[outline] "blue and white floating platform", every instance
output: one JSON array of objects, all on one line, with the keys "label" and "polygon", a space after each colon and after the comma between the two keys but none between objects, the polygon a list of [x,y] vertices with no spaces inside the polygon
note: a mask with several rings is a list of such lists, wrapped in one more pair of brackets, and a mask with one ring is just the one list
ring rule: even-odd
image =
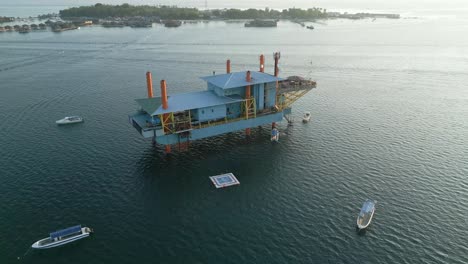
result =
[{"label": "blue and white floating platform", "polygon": [[240,183],[235,176],[231,173],[225,173],[227,174],[223,174],[214,176],[210,176],[211,181],[212,181],[216,188],[222,188],[231,186],[235,185],[239,185]]}]

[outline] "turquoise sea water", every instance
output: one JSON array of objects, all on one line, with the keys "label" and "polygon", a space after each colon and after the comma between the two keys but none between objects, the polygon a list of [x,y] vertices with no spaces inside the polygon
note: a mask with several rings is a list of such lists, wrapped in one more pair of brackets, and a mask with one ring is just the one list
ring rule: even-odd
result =
[{"label": "turquoise sea water", "polygon": [[[283,20],[275,29],[244,28],[242,24],[219,22],[187,24],[175,30],[156,25],[150,29],[84,27],[79,30],[59,33],[46,32],[0,33],[0,209],[0,263],[402,263],[467,263],[468,176],[468,43],[466,19],[455,16],[432,16],[418,19],[346,21],[338,20],[315,24],[313,32]],[[319,87],[296,102],[293,108],[294,125],[279,124],[281,135],[279,144],[270,144],[268,126],[253,129],[251,139],[246,139],[241,131],[193,143],[189,151],[165,156],[161,147],[143,139],[128,123],[127,118],[137,107],[133,99],[146,97],[145,71],[153,71],[153,80],[167,79],[169,93],[203,90],[206,84],[197,77],[224,71],[225,59],[231,58],[233,71],[258,69],[258,54],[266,54],[267,72],[272,72],[272,53],[281,50],[280,76],[297,74],[316,79]],[[92,237],[60,248],[31,252],[18,261],[32,243],[57,229],[77,224],[89,226],[97,231]],[[366,233],[357,234],[354,221],[365,198],[378,200],[374,221]],[[232,171],[242,184],[224,189],[215,189],[208,176]],[[54,120],[73,114],[84,116],[85,123],[58,128]],[[312,121],[306,125],[299,122],[304,111],[312,111]]]}]

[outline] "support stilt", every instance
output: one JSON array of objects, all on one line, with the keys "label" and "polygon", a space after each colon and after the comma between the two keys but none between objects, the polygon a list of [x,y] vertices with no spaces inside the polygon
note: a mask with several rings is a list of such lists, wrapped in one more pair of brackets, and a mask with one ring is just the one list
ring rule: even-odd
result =
[{"label": "support stilt", "polygon": [[[246,99],[250,99],[251,95],[251,86],[247,84],[245,92],[245,97]],[[251,75],[250,71],[247,71],[246,76],[246,80],[247,82],[251,82]],[[250,136],[251,130],[250,128],[246,128],[245,130],[246,136]],[[247,102],[246,107],[246,113],[248,119],[249,112],[249,108],[250,106]]]},{"label": "support stilt", "polygon": [[290,125],[293,125],[293,121],[294,121],[292,117],[288,114],[289,115],[284,115],[284,117],[287,121],[289,126]]}]

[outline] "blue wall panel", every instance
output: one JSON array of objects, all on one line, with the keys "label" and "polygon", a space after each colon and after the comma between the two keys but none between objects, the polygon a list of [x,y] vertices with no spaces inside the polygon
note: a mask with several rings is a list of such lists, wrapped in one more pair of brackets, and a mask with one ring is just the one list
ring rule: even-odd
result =
[{"label": "blue wall panel", "polygon": [[198,120],[199,117],[198,113],[198,109],[192,109],[191,111],[190,109],[191,119],[194,120]]},{"label": "blue wall panel", "polygon": [[240,95],[243,99],[245,96],[245,86],[243,87],[233,88],[224,90],[224,96],[235,95]]},{"label": "blue wall panel", "polygon": [[232,103],[234,104],[230,104],[226,105],[226,113],[228,118],[236,118],[240,117],[241,111],[241,103]]},{"label": "blue wall panel", "polygon": [[220,105],[216,106],[203,108],[198,109],[198,120],[202,122],[205,121],[223,118],[226,116],[226,105]]},{"label": "blue wall panel", "polygon": [[268,88],[267,97],[267,101],[265,102],[265,106],[268,108],[274,107],[276,98],[276,88],[277,87],[268,85],[267,90]]},{"label": "blue wall panel", "polygon": [[256,106],[257,110],[263,110],[264,108],[264,84],[256,84],[254,90],[254,94],[256,102]]}]

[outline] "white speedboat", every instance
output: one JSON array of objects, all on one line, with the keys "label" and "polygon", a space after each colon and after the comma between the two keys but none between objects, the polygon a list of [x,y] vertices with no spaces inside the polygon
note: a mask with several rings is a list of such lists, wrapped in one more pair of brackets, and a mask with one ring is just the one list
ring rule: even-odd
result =
[{"label": "white speedboat", "polygon": [[359,230],[364,229],[368,227],[372,220],[373,215],[375,211],[375,206],[376,202],[375,201],[367,199],[364,203],[358,216],[357,221],[357,226]]},{"label": "white speedboat", "polygon": [[81,239],[89,236],[93,231],[90,227],[81,227],[81,225],[75,226],[60,230],[50,233],[49,237],[42,239],[34,243],[31,247],[34,249],[45,249],[59,246]]},{"label": "white speedboat", "polygon": [[311,119],[311,115],[310,112],[305,112],[304,116],[302,120],[304,123],[310,122],[308,121]]},{"label": "white speedboat", "polygon": [[70,116],[56,121],[56,124],[62,125],[65,124],[69,124],[82,122],[84,121],[82,117],[78,116]]}]

